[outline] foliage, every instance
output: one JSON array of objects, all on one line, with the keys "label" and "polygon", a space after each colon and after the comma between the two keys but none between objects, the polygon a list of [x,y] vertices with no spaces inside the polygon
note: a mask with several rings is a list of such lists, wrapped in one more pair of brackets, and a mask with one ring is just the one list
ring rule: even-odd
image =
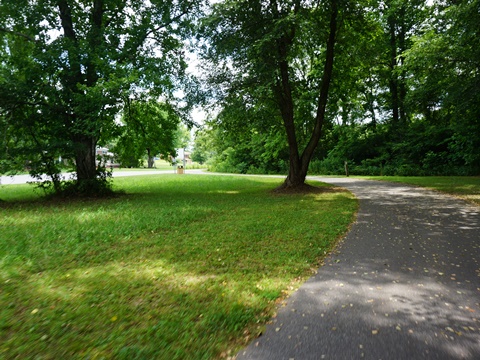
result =
[{"label": "foliage", "polygon": [[416,39],[414,44],[407,54],[407,65],[415,75],[411,80],[413,90],[412,95],[409,99],[411,106],[431,124],[442,127],[449,127],[451,134],[448,143],[449,149],[454,152],[459,162],[472,173],[480,174],[480,154],[478,150],[480,146],[480,83],[480,30],[478,26],[480,19],[480,1],[476,0],[457,2],[448,2],[435,8],[435,16],[426,27],[424,34]]},{"label": "foliage", "polygon": [[213,158],[211,170],[216,171],[249,174],[286,174],[288,171],[288,164],[285,160],[288,156],[288,149],[283,134],[279,133],[274,134],[273,128],[269,133],[262,133],[253,129],[250,133],[244,134],[248,136],[242,138],[231,136],[227,133],[217,140],[218,148],[218,154]]},{"label": "foliage", "polygon": [[191,140],[190,128],[184,124],[180,122],[178,127],[177,127],[174,139],[175,139],[175,148],[181,148],[183,149],[188,148]]},{"label": "foliage", "polygon": [[192,155],[192,160],[200,164],[205,164],[212,156],[212,148],[211,141],[208,132],[208,130],[204,127],[196,130],[195,132],[193,148]]},{"label": "foliage", "polygon": [[284,295],[311,274],[311,270],[346,230],[358,205],[350,193],[330,191],[314,195],[275,195],[269,191],[279,184],[279,180],[252,177],[184,176],[173,175],[115,178],[114,185],[127,191],[126,197],[94,200],[48,202],[32,199],[32,189],[25,186],[8,185],[0,187],[0,197],[8,200],[0,205],[0,280],[2,287],[0,295],[0,353],[7,358],[36,358],[177,359],[216,359],[258,335],[275,308],[275,300]]},{"label": "foliage", "polygon": [[[339,27],[336,35],[334,67],[322,131],[322,141],[312,154],[312,161],[309,165],[309,172],[331,174],[344,174],[344,163],[348,160],[350,173],[368,175],[478,175],[480,171],[480,105],[479,61],[479,0],[455,2],[450,1],[427,4],[423,1],[372,1],[345,2],[339,5]],[[224,171],[247,172],[250,167],[266,172],[273,170],[251,163],[272,142],[284,162],[290,156],[283,151],[285,143],[275,142],[284,118],[275,102],[275,92],[271,85],[280,72],[269,73],[278,59],[269,51],[278,28],[250,29],[247,35],[239,35],[217,19],[216,52],[207,49],[221,59],[223,52],[230,55],[212,78],[213,84],[222,84],[222,106],[216,122],[212,125],[219,129],[214,166]],[[293,11],[290,17],[283,20],[281,29],[295,28],[295,37],[289,50],[289,78],[294,100],[295,133],[300,149],[306,145],[313,125],[310,116],[314,109],[311,105],[322,76],[321,59],[312,55],[314,46],[300,35],[299,29],[306,30],[313,23],[305,13]],[[264,33],[271,30],[271,37],[254,39],[255,31]],[[322,25],[315,30],[325,35],[327,31],[325,16]],[[321,45],[319,33],[313,32],[310,39]],[[254,1],[241,3],[233,1],[227,3],[235,9],[236,4],[253,5]],[[316,54],[325,54],[325,47],[319,46]],[[251,46],[242,44],[248,34]],[[270,73],[270,82],[262,83]],[[257,144],[258,133],[263,140]]]},{"label": "foliage", "polygon": [[180,121],[179,117],[170,106],[150,100],[151,101],[130,101],[125,109],[121,120],[122,124],[120,128],[121,134],[118,139],[115,146],[112,150],[117,156],[122,167],[138,167],[146,155],[149,168],[153,167],[154,157],[160,154],[165,158],[175,155],[175,137]]},{"label": "foliage", "polygon": [[[261,129],[278,134],[279,129],[283,129],[288,148],[289,174],[284,186],[293,187],[303,184],[310,159],[318,144],[325,116],[329,86],[331,81],[336,37],[339,22],[349,16],[351,2],[331,1],[323,4],[298,1],[278,1],[235,0],[215,4],[210,15],[205,19],[201,30],[206,42],[204,56],[209,62],[209,79],[220,102],[222,110],[218,120],[225,128],[248,127],[254,134]],[[249,163],[243,163],[241,168],[249,167]],[[252,126],[244,125],[245,120]]]},{"label": "foliage", "polygon": [[430,175],[467,175],[476,174],[476,170],[464,162],[455,145],[455,135],[454,127],[448,125],[442,126],[419,120],[412,122],[401,130],[392,131],[390,124],[378,124],[374,131],[370,125],[336,126],[332,135],[335,139],[335,144],[324,159],[313,162],[311,171],[318,174],[344,174],[344,162],[348,160],[350,174],[357,175],[421,176]]},{"label": "foliage", "polygon": [[426,22],[416,25],[423,33],[410,39],[410,49],[404,49],[401,66],[405,79],[406,92],[404,105],[408,121],[401,124],[390,119],[379,125],[372,121],[365,125],[337,126],[332,133],[336,139],[327,157],[316,161],[315,171],[339,174],[343,173],[341,164],[345,161],[349,161],[351,174],[370,175],[401,175],[405,176],[438,175],[478,175],[480,171],[479,154],[477,150],[480,145],[480,101],[478,89],[480,64],[478,60],[480,56],[478,43],[479,1],[465,1],[467,2],[439,4],[429,9],[431,15]]},{"label": "foliage", "polygon": [[[182,40],[191,28],[192,18],[197,15],[199,2],[195,0],[161,1],[122,1],[112,0],[78,1],[71,0],[45,1],[4,0],[0,6],[0,109],[2,126],[7,126],[7,137],[2,139],[2,158],[3,164],[11,164],[28,161],[36,166],[49,163],[43,167],[55,179],[59,172],[53,161],[61,156],[74,161],[77,183],[92,184],[105,176],[97,177],[95,147],[109,141],[115,133],[115,117],[124,101],[134,91],[147,90],[168,99],[185,77],[185,65]],[[82,188],[89,185],[78,185]]]},{"label": "foliage", "polygon": [[[244,173],[289,173],[285,185],[304,182],[307,171],[343,174],[345,161],[349,161],[352,174],[480,174],[480,162],[479,21],[480,0],[450,1],[345,0],[320,2],[260,0],[227,0],[214,3],[196,30],[206,72],[208,94],[217,107],[217,117],[208,123],[209,130],[199,136],[192,156],[201,162],[208,161],[214,170]],[[136,96],[158,99],[172,107],[175,90],[192,82],[185,76],[184,39],[191,34],[193,21],[202,3],[192,0],[136,2],[115,0],[39,2],[4,0],[0,6],[0,172],[28,170],[35,176],[50,174],[50,185],[56,192],[63,188],[61,171],[65,164],[75,166],[77,182],[97,179],[94,147],[115,141],[118,132],[115,117],[128,100]],[[119,139],[123,162],[133,166],[150,147],[142,134],[154,133],[134,126]],[[178,104],[175,110],[183,122],[187,121]],[[193,98],[195,91],[186,91],[187,97]],[[134,153],[133,161],[125,158]]]}]

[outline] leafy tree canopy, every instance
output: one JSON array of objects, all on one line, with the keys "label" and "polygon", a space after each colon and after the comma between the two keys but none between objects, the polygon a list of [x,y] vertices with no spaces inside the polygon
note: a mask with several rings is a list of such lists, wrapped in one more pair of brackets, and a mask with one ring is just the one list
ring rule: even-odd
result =
[{"label": "leafy tree canopy", "polygon": [[332,75],[335,42],[338,28],[339,12],[348,12],[351,5],[349,1],[317,3],[298,1],[281,1],[230,0],[215,5],[211,14],[204,23],[203,34],[208,40],[204,55],[213,65],[210,80],[215,86],[224,111],[222,119],[234,119],[231,112],[244,113],[243,117],[236,117],[238,122],[256,120],[275,127],[283,126],[289,149],[290,170],[284,187],[295,187],[303,185],[310,160],[319,140],[324,119],[329,87]]},{"label": "leafy tree canopy", "polygon": [[6,135],[2,140],[2,160],[11,163],[22,156],[34,168],[49,162],[51,169],[37,169],[34,174],[47,170],[50,175],[58,174],[58,169],[53,160],[60,156],[73,159],[76,173],[76,184],[81,192],[93,188],[99,174],[96,168],[95,153],[96,146],[109,140],[115,132],[115,116],[132,92],[146,92],[162,96],[168,103],[173,97],[173,92],[181,85],[186,69],[183,40],[191,31],[193,18],[198,15],[199,0],[176,0],[172,1],[94,0],[89,1],[67,0],[49,1],[5,0],[0,3],[0,101],[1,123]]},{"label": "leafy tree canopy", "polygon": [[166,159],[169,156],[175,156],[175,146],[176,134],[180,119],[178,115],[171,106],[154,101],[130,101],[125,108],[122,118],[121,134],[113,150],[117,156],[121,166],[130,167],[139,167],[141,162],[145,156],[147,157],[148,167],[152,168],[154,164],[154,157],[162,154]]}]

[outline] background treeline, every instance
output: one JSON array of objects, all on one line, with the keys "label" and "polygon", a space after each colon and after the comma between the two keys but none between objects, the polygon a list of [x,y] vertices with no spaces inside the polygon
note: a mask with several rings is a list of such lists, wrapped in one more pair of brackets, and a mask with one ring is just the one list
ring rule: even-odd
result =
[{"label": "background treeline", "polygon": [[[355,7],[345,8],[335,49],[334,72],[322,140],[310,165],[309,173],[344,174],[344,162],[348,162],[351,175],[480,175],[480,27],[480,0],[430,2],[422,1],[389,1],[356,2]],[[288,173],[288,148],[279,112],[262,99],[260,88],[258,97],[254,92],[224,99],[216,117],[208,122],[197,134],[193,156],[194,160],[208,163],[214,171],[246,173]],[[296,130],[300,139],[304,128],[307,133],[309,124],[300,122]],[[312,82],[316,74],[308,74],[297,78]],[[302,107],[306,113],[312,110],[306,104]],[[298,72],[305,68],[298,66]]]}]

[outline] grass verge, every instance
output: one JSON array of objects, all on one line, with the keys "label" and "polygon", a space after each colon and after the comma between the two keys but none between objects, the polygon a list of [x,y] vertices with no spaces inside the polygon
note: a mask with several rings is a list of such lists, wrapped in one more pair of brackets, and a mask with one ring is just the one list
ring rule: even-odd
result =
[{"label": "grass verge", "polygon": [[452,176],[438,177],[434,176],[430,177],[388,177],[385,176],[381,177],[368,177],[368,179],[377,180],[398,182],[420,186],[436,190],[441,192],[459,197],[477,205],[480,205],[480,177],[466,177]]},{"label": "grass verge", "polygon": [[125,190],[127,195],[114,199],[47,203],[33,194],[31,186],[11,185],[0,188],[0,216],[0,358],[77,359],[205,359],[226,358],[259,333],[275,309],[276,302],[309,276],[321,258],[348,228],[358,204],[351,194],[344,192],[330,192],[308,195],[276,195],[270,191],[279,185],[279,179],[224,176],[178,176],[172,175],[114,178],[114,185]]}]

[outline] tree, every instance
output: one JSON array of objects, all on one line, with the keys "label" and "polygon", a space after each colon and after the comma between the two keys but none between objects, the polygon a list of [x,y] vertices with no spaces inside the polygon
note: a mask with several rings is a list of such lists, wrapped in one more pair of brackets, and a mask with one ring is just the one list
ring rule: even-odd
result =
[{"label": "tree", "polygon": [[195,133],[193,149],[192,154],[192,160],[197,163],[202,164],[206,163],[212,156],[214,151],[212,142],[213,142],[212,136],[211,134],[212,130],[206,127],[198,128]]},{"label": "tree", "polygon": [[406,105],[406,98],[408,90],[406,79],[407,75],[404,66],[405,53],[411,46],[411,40],[414,34],[419,31],[420,26],[425,18],[425,0],[400,1],[393,0],[381,1],[379,8],[380,21],[384,29],[384,35],[385,48],[389,50],[384,52],[388,57],[384,62],[387,64],[385,78],[388,82],[389,94],[389,99],[388,104],[391,111],[391,118],[392,122],[395,126],[404,125],[410,117]]},{"label": "tree", "polygon": [[76,186],[87,191],[98,180],[95,157],[96,146],[108,140],[115,126],[114,119],[122,104],[132,91],[147,89],[169,98],[185,73],[182,39],[187,35],[199,4],[198,0],[161,1],[157,0],[143,1],[93,0],[89,1],[57,0],[28,1],[24,0],[3,0],[0,6],[0,45],[3,49],[0,64],[0,110],[9,127],[13,127],[17,136],[26,136],[24,140],[16,139],[17,145],[22,141],[34,143],[51,159],[60,155],[73,158],[76,172]]},{"label": "tree", "polygon": [[[385,121],[374,127],[367,123],[354,123],[335,126],[332,134],[335,138],[327,157],[316,168],[332,173],[341,173],[341,164],[348,158],[352,173],[363,175],[478,175],[480,171],[480,156],[478,150],[480,146],[480,98],[477,90],[480,86],[478,78],[480,66],[479,38],[480,2],[476,1],[443,1],[424,8],[415,2],[384,2],[397,11],[403,7],[405,11],[400,19],[395,12],[395,24],[409,24],[395,27],[395,38],[399,40],[401,27],[408,29],[403,48],[396,44],[396,69],[389,69],[385,61],[376,87],[384,88],[387,100],[382,106],[384,113],[391,107],[391,92],[388,85],[391,79],[387,74],[393,74],[399,89],[404,86],[405,97],[398,96],[397,118],[390,109]],[[385,14],[381,12],[377,18],[379,24],[383,26],[383,42],[379,42],[385,50],[391,39]],[[402,119],[402,107],[406,117]]]},{"label": "tree", "polygon": [[423,35],[415,37],[413,46],[406,54],[406,66],[415,75],[408,79],[413,90],[407,100],[416,113],[432,126],[448,128],[451,135],[442,141],[448,144],[448,162],[458,168],[463,166],[465,174],[479,174],[480,170],[480,135],[480,63],[480,0],[467,0],[465,1],[449,1],[438,3],[433,9],[432,16],[423,28]]},{"label": "tree", "polygon": [[129,167],[138,167],[140,159],[147,157],[148,168],[152,168],[154,164],[154,157],[160,154],[166,157],[175,155],[175,136],[180,119],[173,109],[170,106],[150,100],[151,101],[130,101],[124,111],[122,118],[121,134],[113,150],[117,155],[122,165]]},{"label": "tree", "polygon": [[184,124],[180,123],[179,122],[175,135],[175,148],[187,148],[189,145],[191,138],[190,130],[188,126]]},{"label": "tree", "polygon": [[280,120],[284,128],[289,149],[289,172],[282,188],[294,188],[303,186],[311,158],[321,138],[334,62],[334,50],[339,24],[339,14],[348,11],[349,2],[330,1],[326,3],[303,2],[299,0],[283,1],[230,0],[214,5],[211,15],[205,21],[203,29],[208,44],[205,55],[214,65],[215,72],[211,74],[210,81],[221,88],[217,93],[221,99],[224,109],[232,104],[238,108],[238,102],[242,102],[245,109],[254,107],[261,112],[261,108],[275,109],[276,119]]}]

